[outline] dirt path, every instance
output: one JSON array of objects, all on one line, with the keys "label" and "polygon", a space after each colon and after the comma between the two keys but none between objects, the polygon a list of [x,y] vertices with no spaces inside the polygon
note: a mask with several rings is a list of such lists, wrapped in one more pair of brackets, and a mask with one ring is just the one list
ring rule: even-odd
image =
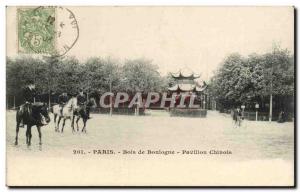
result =
[{"label": "dirt path", "polygon": [[[25,144],[25,129],[20,130],[20,137],[19,146],[14,146],[15,128],[15,112],[7,112],[7,151],[8,183],[16,183],[25,185],[30,183],[39,184],[71,185],[75,183],[79,185],[94,184],[124,184],[139,185],[154,184],[158,185],[170,181],[169,185],[179,185],[183,184],[196,185],[232,185],[236,184],[245,185],[257,185],[272,184],[279,185],[292,183],[293,173],[293,123],[279,124],[275,122],[247,122],[240,128],[234,128],[230,117],[209,110],[208,118],[182,118],[170,117],[166,112],[153,112],[148,116],[137,116],[91,114],[93,118],[87,124],[87,134],[79,133],[71,133],[70,122],[66,123],[65,133],[55,133],[53,122],[43,128],[43,147],[38,146],[37,128],[33,128],[33,135],[32,146],[28,148]],[[210,154],[212,151],[230,151],[230,154]],[[95,154],[95,151],[113,151],[113,154]],[[173,151],[175,154],[164,154],[165,151]],[[144,155],[139,155],[138,151],[145,151]],[[74,156],[74,149],[79,153]],[[202,152],[206,151],[206,154],[195,154]],[[80,155],[81,149],[85,154]],[[149,149],[152,154],[147,154]],[[128,152],[125,156],[124,151]]]}]

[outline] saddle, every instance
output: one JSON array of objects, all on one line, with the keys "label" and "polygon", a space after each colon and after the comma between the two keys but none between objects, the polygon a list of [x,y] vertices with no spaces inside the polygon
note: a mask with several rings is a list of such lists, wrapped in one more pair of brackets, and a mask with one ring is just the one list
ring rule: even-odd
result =
[{"label": "saddle", "polygon": [[60,103],[59,106],[60,108],[60,112],[62,116],[63,114],[63,109],[66,104],[67,103]]},{"label": "saddle", "polygon": [[79,115],[81,112],[85,112],[86,111],[86,107],[87,107],[85,103],[82,104],[82,103],[79,104],[78,102],[78,105],[74,112],[75,115]]},{"label": "saddle", "polygon": [[[21,121],[21,123],[20,127],[24,127],[24,124],[26,124],[27,121],[35,122],[36,124],[40,124],[42,119],[44,118],[39,112],[39,108],[44,105],[41,103],[33,103],[25,102],[24,104],[20,106],[20,112],[23,117]],[[24,118],[25,118],[25,122],[24,123]]]}]

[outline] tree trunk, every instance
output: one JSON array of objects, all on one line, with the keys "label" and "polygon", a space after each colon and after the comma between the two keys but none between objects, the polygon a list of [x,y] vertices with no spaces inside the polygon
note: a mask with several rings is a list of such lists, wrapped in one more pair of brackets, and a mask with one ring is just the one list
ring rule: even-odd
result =
[{"label": "tree trunk", "polygon": [[51,107],[51,91],[49,91],[49,95],[48,106]]},{"label": "tree trunk", "polygon": [[136,115],[139,116],[139,110],[140,106],[141,105],[137,104],[137,111]]},{"label": "tree trunk", "polygon": [[272,120],[272,109],[273,105],[272,107],[273,99],[272,92],[270,95],[270,103],[269,116],[269,122],[273,121]]},{"label": "tree trunk", "polygon": [[16,106],[15,99],[15,94],[13,98],[14,99],[13,102],[13,107],[15,110]]}]

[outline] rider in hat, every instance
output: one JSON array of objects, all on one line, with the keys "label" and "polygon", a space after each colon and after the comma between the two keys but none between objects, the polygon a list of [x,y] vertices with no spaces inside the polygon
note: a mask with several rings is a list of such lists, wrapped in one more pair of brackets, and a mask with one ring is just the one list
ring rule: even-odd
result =
[{"label": "rider in hat", "polygon": [[35,86],[36,85],[32,82],[34,81],[28,81],[27,85],[23,88],[23,95],[25,102],[25,104],[30,104],[34,102],[34,98],[35,98],[37,94]]},{"label": "rider in hat", "polygon": [[84,94],[82,88],[81,90],[80,88],[79,93],[77,96],[77,102],[79,106],[80,111],[81,109],[85,109],[85,110],[87,114],[87,118],[90,119],[89,114],[89,107],[87,105],[87,99],[85,95]]},{"label": "rider in hat", "polygon": [[60,95],[59,94],[58,101],[60,107],[60,111],[62,115],[63,109],[63,108],[69,99],[67,94],[68,93],[64,92]]},{"label": "rider in hat", "polygon": [[[29,80],[25,86],[23,88],[22,93],[23,91],[24,105],[21,105],[21,110],[26,111],[28,111],[28,113],[31,113],[32,109],[32,104],[34,101],[34,99],[37,95],[37,93],[34,82],[31,80]],[[38,121],[32,117],[31,121]],[[20,127],[24,127],[23,123],[22,121]]]},{"label": "rider in hat", "polygon": [[78,105],[84,105],[86,102],[86,98],[84,94],[82,89],[80,89],[78,95],[77,94],[77,99]]}]

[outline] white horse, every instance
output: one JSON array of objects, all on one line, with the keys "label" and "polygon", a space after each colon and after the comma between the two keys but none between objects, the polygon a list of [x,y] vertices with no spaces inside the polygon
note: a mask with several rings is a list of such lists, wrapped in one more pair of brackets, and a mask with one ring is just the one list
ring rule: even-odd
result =
[{"label": "white horse", "polygon": [[[74,112],[78,107],[77,103],[77,99],[76,97],[72,97],[64,106],[62,110],[59,104],[53,106],[53,110],[55,127],[55,131],[58,132],[59,132],[59,126],[61,119],[63,119],[63,123],[62,127],[61,132],[63,132],[66,120],[69,119],[71,120],[72,131],[74,132],[75,131],[73,123],[74,116]],[[56,122],[56,118],[59,117],[57,124]]]}]

